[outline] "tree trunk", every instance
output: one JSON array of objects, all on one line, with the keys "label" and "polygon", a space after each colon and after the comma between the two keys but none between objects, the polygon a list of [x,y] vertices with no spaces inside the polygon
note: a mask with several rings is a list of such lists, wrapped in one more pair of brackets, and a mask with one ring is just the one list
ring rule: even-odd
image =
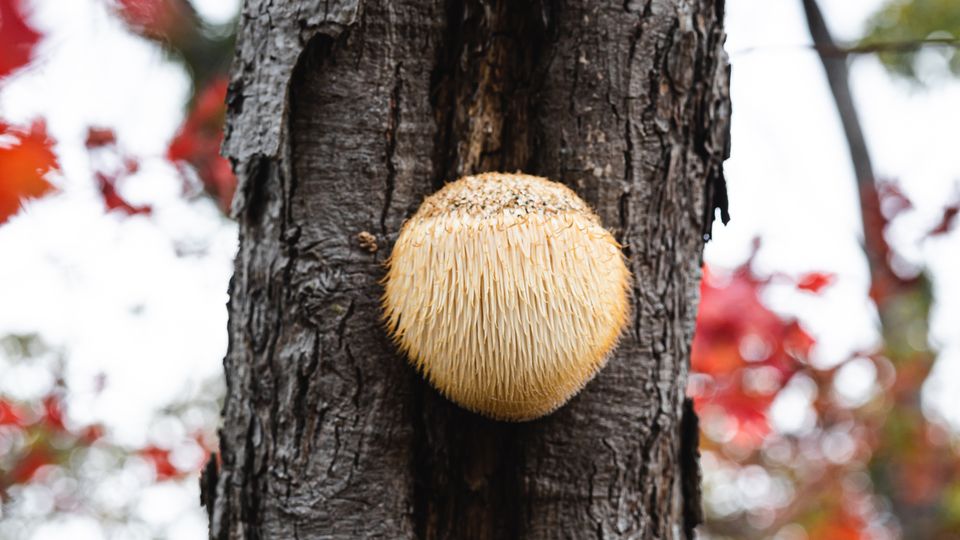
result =
[{"label": "tree trunk", "polygon": [[[721,165],[728,139],[728,69],[722,47],[723,0],[655,0],[602,4],[585,0],[393,0],[245,0],[228,103],[226,150],[241,180],[233,210],[240,226],[240,246],[231,287],[227,387],[219,473],[206,478],[205,500],[211,515],[211,538],[634,538],[690,538],[700,515],[696,421],[683,396],[697,302],[702,248],[716,207],[726,210]],[[568,184],[593,207],[623,245],[634,277],[633,321],[606,368],[569,404],[542,420],[519,424],[493,422],[458,408],[433,391],[394,349],[381,324],[379,304],[384,262],[401,225],[426,195],[463,174],[497,170],[536,173]],[[362,231],[376,238],[376,247],[357,238]]]}]

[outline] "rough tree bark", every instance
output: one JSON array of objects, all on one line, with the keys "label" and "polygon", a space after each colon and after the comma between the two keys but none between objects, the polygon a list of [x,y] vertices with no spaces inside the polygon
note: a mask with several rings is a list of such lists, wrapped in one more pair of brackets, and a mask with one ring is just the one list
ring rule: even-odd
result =
[{"label": "rough tree bark", "polygon": [[[227,385],[219,474],[210,467],[203,496],[211,515],[211,538],[690,538],[700,516],[696,421],[683,396],[697,301],[702,247],[717,207],[726,212],[721,166],[728,144],[728,68],[722,48],[723,0],[651,0],[602,3],[585,0],[325,0],[245,0],[228,103],[228,131],[225,147],[241,181],[233,209],[240,226],[240,246],[231,288]],[[546,419],[522,424],[499,423],[465,412],[438,396],[398,355],[382,329],[379,306],[383,265],[400,226],[425,196],[459,175],[490,170],[523,171],[565,182],[593,206],[625,247],[634,276],[633,323],[606,369],[571,403]]]}]

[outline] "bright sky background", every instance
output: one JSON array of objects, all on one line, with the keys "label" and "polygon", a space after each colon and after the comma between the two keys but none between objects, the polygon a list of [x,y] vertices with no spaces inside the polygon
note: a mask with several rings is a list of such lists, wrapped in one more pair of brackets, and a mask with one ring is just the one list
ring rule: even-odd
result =
[{"label": "bright sky background", "polygon": [[[0,94],[0,118],[22,122],[45,116],[62,160],[61,193],[35,203],[0,230],[0,334],[36,332],[68,353],[68,383],[73,390],[71,415],[80,422],[103,421],[121,442],[140,445],[148,439],[147,425],[155,410],[206,380],[220,375],[226,346],[226,295],[237,231],[209,201],[184,202],[175,172],[161,157],[180,120],[189,85],[187,77],[153,45],[128,33],[108,15],[101,0],[36,0],[35,23],[46,35],[39,64],[7,83]],[[755,235],[764,239],[757,261],[761,270],[794,273],[817,270],[837,272],[840,280],[820,297],[795,292],[789,287],[773,288],[768,295],[776,309],[797,314],[819,339],[818,362],[835,363],[876,340],[875,314],[866,297],[867,269],[858,245],[859,223],[852,170],[838,120],[818,61],[810,47],[799,0],[728,0],[728,48],[733,66],[733,148],[726,166],[733,222],[717,229],[706,253],[708,263],[729,266],[742,262]],[[960,232],[919,246],[915,240],[937,220],[941,207],[955,197],[960,173],[956,134],[960,121],[960,84],[948,80],[925,90],[890,78],[873,57],[864,56],[852,64],[854,94],[879,176],[898,179],[918,210],[903,218],[894,238],[913,262],[931,266],[937,287],[932,336],[942,353],[925,395],[933,410],[960,425]],[[106,214],[92,182],[83,140],[88,126],[115,127],[121,144],[133,155],[146,156],[141,172],[123,186],[132,202],[148,202],[155,207],[150,217]],[[152,493],[150,519],[169,524],[169,537],[205,539],[205,523],[196,504],[195,482],[183,488]],[[838,39],[853,39],[860,35],[865,17],[881,0],[820,0],[829,22]],[[0,390],[25,397],[41,392],[50,381],[32,380],[27,370],[0,375]],[[52,524],[36,538],[102,538],[94,523]],[[240,0],[193,0],[202,14],[217,22],[229,19]],[[779,424],[796,427],[805,414],[803,401],[777,408]],[[107,389],[95,396],[93,383],[100,372],[107,375]]]}]

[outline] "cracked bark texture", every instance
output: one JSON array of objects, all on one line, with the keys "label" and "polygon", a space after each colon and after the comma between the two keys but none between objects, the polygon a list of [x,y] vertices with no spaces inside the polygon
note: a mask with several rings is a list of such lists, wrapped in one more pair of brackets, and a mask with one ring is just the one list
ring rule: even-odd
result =
[{"label": "cracked bark texture", "polygon": [[[214,539],[415,538],[692,538],[700,513],[696,420],[683,395],[698,296],[702,248],[717,208],[726,220],[726,195],[721,166],[728,149],[728,68],[722,48],[723,0],[655,0],[602,3],[585,0],[245,0],[228,101],[227,153],[241,180],[233,211],[240,224],[240,245],[232,284],[220,471],[208,466],[203,489]],[[434,392],[395,351],[381,326],[379,304],[383,263],[402,223],[428,194],[460,175],[492,170],[523,171],[565,182],[590,203],[624,246],[634,278],[632,324],[606,368],[567,406],[542,420],[520,424],[494,422],[459,409]]]}]

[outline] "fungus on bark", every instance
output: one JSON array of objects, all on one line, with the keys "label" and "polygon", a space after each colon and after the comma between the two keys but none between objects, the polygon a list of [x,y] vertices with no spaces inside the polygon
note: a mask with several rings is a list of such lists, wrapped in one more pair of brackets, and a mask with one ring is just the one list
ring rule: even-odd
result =
[{"label": "fungus on bark", "polygon": [[446,397],[468,409],[496,419],[520,421],[538,418],[562,406],[597,373],[616,344],[629,316],[628,292],[630,277],[619,246],[585,202],[566,186],[544,178],[520,174],[487,173],[458,179],[425,199],[416,214],[403,225],[388,264],[383,301],[384,315],[389,332],[417,369]]}]

